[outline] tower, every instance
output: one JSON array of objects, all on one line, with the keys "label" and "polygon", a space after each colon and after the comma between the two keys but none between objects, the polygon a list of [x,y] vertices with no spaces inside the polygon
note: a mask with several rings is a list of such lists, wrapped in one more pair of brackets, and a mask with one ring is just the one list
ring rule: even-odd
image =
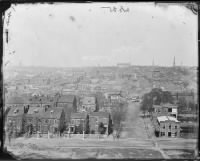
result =
[{"label": "tower", "polygon": [[174,55],[173,66],[174,68],[176,66],[175,61],[175,57]]},{"label": "tower", "polygon": [[155,66],[154,59],[152,61],[152,66]]}]

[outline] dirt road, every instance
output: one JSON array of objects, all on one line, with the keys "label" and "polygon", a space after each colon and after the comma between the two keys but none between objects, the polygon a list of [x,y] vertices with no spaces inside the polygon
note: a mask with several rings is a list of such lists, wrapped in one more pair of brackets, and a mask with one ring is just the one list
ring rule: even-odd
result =
[{"label": "dirt road", "polygon": [[130,102],[128,106],[128,110],[125,123],[125,128],[123,130],[122,136],[126,138],[130,138],[143,139],[148,139],[147,133],[146,133],[143,119],[139,116],[140,112],[140,104],[135,102],[136,103],[132,103]]}]

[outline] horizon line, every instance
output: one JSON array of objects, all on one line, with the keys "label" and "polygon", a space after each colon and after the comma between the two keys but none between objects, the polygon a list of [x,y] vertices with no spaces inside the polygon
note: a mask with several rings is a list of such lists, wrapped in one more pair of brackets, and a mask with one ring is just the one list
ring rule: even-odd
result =
[{"label": "horizon line", "polygon": [[[108,66],[110,65],[104,66],[104,65],[88,66],[70,66],[72,67],[68,66],[42,66],[26,65],[18,65],[8,66],[5,68],[94,68],[109,67],[118,67],[120,68],[117,63],[116,65],[112,65]],[[149,65],[131,65],[131,64],[126,68],[133,67],[165,67],[169,68],[180,67],[199,67],[195,65],[178,65],[174,66],[160,65],[153,65],[155,66]],[[126,64],[124,63],[118,63],[121,64]],[[125,68],[127,67],[121,67],[121,68]]]}]

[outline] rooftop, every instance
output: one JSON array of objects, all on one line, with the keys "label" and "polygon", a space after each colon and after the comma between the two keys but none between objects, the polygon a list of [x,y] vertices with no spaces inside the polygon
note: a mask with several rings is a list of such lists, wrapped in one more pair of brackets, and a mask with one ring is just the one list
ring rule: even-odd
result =
[{"label": "rooftop", "polygon": [[108,118],[109,117],[109,113],[107,112],[92,112],[88,114],[91,116],[105,117]]},{"label": "rooftop", "polygon": [[85,96],[87,97],[83,97],[81,101],[82,101],[83,104],[96,104],[96,98],[93,96]]},{"label": "rooftop", "polygon": [[78,113],[73,113],[71,114],[71,118],[86,118],[87,117],[87,113],[81,112],[83,113],[80,113],[76,112]]},{"label": "rooftop", "polygon": [[75,96],[73,95],[63,95],[58,98],[58,102],[70,103],[74,103],[73,102],[75,98]]},{"label": "rooftop", "polygon": [[158,117],[157,118],[158,122],[161,123],[159,122],[170,121],[179,122],[176,118],[169,116],[160,116]]},{"label": "rooftop", "polygon": [[41,114],[41,117],[44,118],[54,118],[59,119],[61,116],[63,109],[63,107],[50,107],[52,108],[48,108],[46,112],[44,110]]},{"label": "rooftop", "polygon": [[7,116],[10,117],[19,116],[24,114],[24,107],[18,107],[14,108],[11,108],[9,111]]}]

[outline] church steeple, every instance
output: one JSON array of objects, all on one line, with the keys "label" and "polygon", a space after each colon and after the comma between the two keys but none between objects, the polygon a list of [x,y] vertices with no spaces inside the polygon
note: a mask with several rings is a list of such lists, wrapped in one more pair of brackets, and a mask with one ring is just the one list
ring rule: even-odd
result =
[{"label": "church steeple", "polygon": [[152,61],[152,66],[155,66],[154,59],[154,57]]},{"label": "church steeple", "polygon": [[176,66],[175,61],[175,57],[174,55],[173,66],[174,68]]}]

